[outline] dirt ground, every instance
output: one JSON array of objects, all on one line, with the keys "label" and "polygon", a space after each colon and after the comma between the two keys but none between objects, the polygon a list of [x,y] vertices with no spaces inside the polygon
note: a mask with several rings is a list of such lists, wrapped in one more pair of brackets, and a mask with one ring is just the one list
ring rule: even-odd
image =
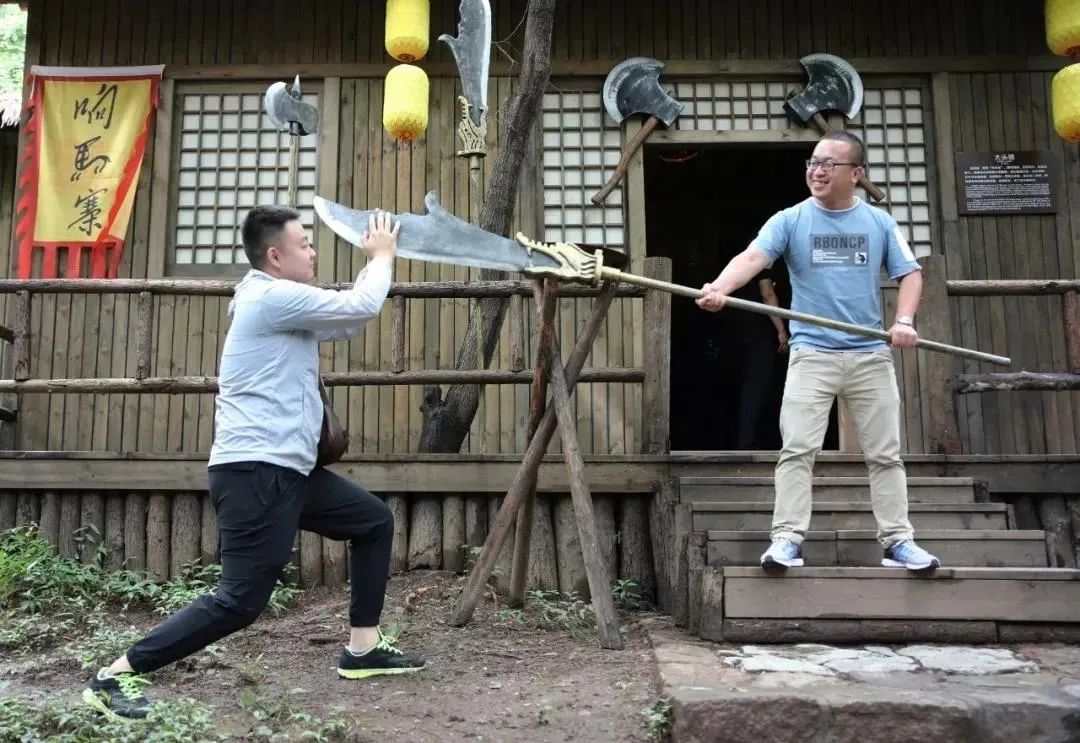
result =
[{"label": "dirt ground", "polygon": [[[272,720],[283,710],[302,712],[324,720],[342,712],[355,725],[350,741],[642,741],[650,739],[641,711],[658,700],[658,678],[653,657],[635,614],[627,619],[625,651],[600,650],[594,634],[542,629],[501,617],[489,596],[465,628],[449,627],[448,618],[462,579],[443,572],[423,572],[394,577],[389,588],[382,626],[398,625],[401,649],[422,653],[429,667],[417,674],[363,681],[341,680],[333,670],[347,635],[347,590],[319,589],[304,593],[295,606],[278,618],[265,615],[255,624],[220,643],[214,656],[203,654],[186,663],[154,674],[147,692],[152,700],[191,697],[211,707],[221,730],[238,737],[266,738],[257,732],[259,716]],[[58,694],[76,704],[86,675],[68,661],[60,663],[46,655],[9,666],[0,683],[0,696]],[[158,620],[145,613],[117,618],[142,629]]]}]

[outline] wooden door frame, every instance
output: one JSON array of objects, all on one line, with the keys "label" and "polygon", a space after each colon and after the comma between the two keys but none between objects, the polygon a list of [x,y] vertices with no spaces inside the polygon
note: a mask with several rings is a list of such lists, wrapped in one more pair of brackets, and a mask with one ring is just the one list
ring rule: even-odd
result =
[{"label": "wooden door frame", "polygon": [[[647,139],[647,144],[675,144],[685,146],[725,145],[734,146],[761,145],[788,145],[794,143],[815,144],[821,137],[815,130],[803,128],[785,129],[735,130],[657,130]],[[625,221],[627,228],[627,243],[631,270],[636,273],[643,272],[646,255],[646,232],[644,166],[644,147],[633,157],[626,176]],[[838,407],[839,453],[857,453],[861,451],[852,421],[841,402]],[[642,126],[642,121],[634,120],[627,125],[624,137],[624,144],[636,135]],[[638,332],[634,334],[635,364],[643,363],[639,353],[642,333]],[[829,123],[836,128],[842,128],[842,122],[833,120]],[[642,324],[635,316],[635,327],[642,328]]]}]

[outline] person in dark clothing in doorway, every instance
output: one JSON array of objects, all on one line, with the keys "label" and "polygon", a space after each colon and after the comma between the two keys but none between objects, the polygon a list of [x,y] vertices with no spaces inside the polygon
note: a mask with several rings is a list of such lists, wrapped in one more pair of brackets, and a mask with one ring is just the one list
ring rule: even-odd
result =
[{"label": "person in dark clothing in doorway", "polygon": [[[756,313],[740,312],[731,315],[733,339],[743,371],[740,388],[735,448],[740,450],[757,449],[757,430],[762,411],[766,407],[773,383],[776,353],[786,353],[789,335],[783,321],[779,318]],[[734,297],[779,307],[771,270],[767,268],[759,272],[750,282],[732,293]]]}]

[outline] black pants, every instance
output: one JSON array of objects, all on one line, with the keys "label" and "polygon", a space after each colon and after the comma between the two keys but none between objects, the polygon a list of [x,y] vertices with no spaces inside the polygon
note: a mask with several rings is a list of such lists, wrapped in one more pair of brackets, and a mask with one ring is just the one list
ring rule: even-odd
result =
[{"label": "black pants", "polygon": [[769,396],[772,390],[777,343],[774,336],[761,336],[743,341],[739,347],[743,363],[743,376],[740,388],[739,408],[735,448],[740,450],[757,449],[757,431],[760,418],[768,403]]},{"label": "black pants", "polygon": [[330,538],[350,541],[350,624],[354,627],[376,626],[381,615],[388,578],[394,516],[381,500],[356,484],[321,467],[304,476],[294,470],[261,462],[247,462],[216,466],[209,473],[209,493],[219,518],[222,574],[216,594],[202,596],[152,630],[126,653],[134,671],[144,673],[166,666],[254,622],[266,606],[284,567],[288,564],[298,527]]}]

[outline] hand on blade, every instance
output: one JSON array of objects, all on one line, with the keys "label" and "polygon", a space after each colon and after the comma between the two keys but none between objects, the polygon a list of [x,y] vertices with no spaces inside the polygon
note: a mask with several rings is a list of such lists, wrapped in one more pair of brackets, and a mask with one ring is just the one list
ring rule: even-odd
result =
[{"label": "hand on blade", "polygon": [[369,227],[362,237],[362,246],[370,259],[382,258],[393,259],[397,250],[397,237],[400,227],[400,221],[393,222],[392,230],[390,225],[393,220],[388,213],[380,211],[369,216]]}]

